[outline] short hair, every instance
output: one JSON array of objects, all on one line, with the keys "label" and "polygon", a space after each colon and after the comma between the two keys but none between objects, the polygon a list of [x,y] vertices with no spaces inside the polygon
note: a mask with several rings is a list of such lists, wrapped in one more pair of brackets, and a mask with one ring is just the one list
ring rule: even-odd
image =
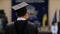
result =
[{"label": "short hair", "polygon": [[22,7],[24,8],[21,8],[17,10],[16,11],[17,16],[19,17],[24,16],[27,12],[27,11],[26,7]]}]

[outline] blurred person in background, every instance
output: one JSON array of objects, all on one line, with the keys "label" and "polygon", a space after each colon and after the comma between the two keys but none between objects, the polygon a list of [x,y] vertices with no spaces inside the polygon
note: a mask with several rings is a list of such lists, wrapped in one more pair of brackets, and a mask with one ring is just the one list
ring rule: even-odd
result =
[{"label": "blurred person in background", "polygon": [[57,23],[52,23],[51,30],[52,34],[58,34],[58,28]]},{"label": "blurred person in background", "polygon": [[2,19],[0,17],[0,34],[2,34],[3,25],[2,24]]},{"label": "blurred person in background", "polygon": [[3,28],[4,31],[6,29],[8,22],[7,18],[4,14],[2,18],[3,18],[2,22]]},{"label": "blurred person in background", "polygon": [[[17,14],[17,21],[15,21],[14,25],[16,30],[16,34],[38,34],[38,30],[37,30],[37,27],[33,23],[28,23],[28,13],[27,13],[27,10],[26,7],[28,5],[27,3],[23,2],[17,5],[12,7],[16,11],[16,14]],[[20,6],[18,7],[18,6]],[[22,6],[22,7],[21,7]],[[19,8],[20,7],[20,8]]]},{"label": "blurred person in background", "polygon": [[4,12],[4,10],[1,10],[0,13],[0,32],[3,33],[4,33],[8,22],[7,18]]},{"label": "blurred person in background", "polygon": [[37,16],[36,16],[38,12],[34,6],[33,5],[29,5],[28,7],[27,5],[27,11],[29,15],[28,21],[32,22],[33,23],[38,27],[40,27],[40,23]]}]

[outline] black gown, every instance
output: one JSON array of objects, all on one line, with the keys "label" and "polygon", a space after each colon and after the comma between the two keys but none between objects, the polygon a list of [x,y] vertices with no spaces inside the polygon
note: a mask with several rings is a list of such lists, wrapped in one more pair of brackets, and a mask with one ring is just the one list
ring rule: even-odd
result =
[{"label": "black gown", "polygon": [[26,21],[28,20],[18,20],[20,21],[16,21],[14,24],[16,30],[16,34],[38,34],[38,31],[36,26],[30,23],[30,24]]}]

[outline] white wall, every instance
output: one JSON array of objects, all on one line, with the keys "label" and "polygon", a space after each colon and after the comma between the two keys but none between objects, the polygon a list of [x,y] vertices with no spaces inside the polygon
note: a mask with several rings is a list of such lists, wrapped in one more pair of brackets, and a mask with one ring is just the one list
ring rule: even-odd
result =
[{"label": "white wall", "polygon": [[3,9],[5,11],[6,15],[8,17],[8,21],[10,24],[11,20],[11,0],[0,0],[0,9]]}]

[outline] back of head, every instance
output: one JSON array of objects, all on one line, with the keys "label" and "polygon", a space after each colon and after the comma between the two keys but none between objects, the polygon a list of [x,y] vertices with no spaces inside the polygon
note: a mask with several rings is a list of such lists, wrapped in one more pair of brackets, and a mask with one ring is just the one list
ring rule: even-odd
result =
[{"label": "back of head", "polygon": [[20,17],[24,16],[27,12],[27,11],[26,7],[22,7],[24,8],[21,8],[17,10],[16,11],[17,16]]}]

